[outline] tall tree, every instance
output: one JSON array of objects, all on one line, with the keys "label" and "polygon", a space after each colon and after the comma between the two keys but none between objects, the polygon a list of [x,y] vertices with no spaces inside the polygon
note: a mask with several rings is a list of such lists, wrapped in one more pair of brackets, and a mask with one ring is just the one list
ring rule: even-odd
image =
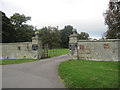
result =
[{"label": "tall tree", "polygon": [[0,12],[2,16],[2,42],[4,43],[8,43],[15,42],[16,37],[15,30],[13,26],[10,21],[10,19],[6,16],[4,12],[0,11]]},{"label": "tall tree", "polygon": [[24,24],[29,20],[31,20],[31,17],[27,16],[27,18],[24,14],[20,15],[19,13],[15,13],[14,15],[13,13],[13,17],[12,15],[10,19],[13,25],[20,26]]},{"label": "tall tree", "polygon": [[67,26],[65,26],[64,29],[63,28],[60,32],[62,33],[60,33],[61,39],[61,47],[64,48],[68,48],[69,40],[70,33],[71,35],[72,33],[73,26],[69,25]]},{"label": "tall tree", "polygon": [[105,32],[105,37],[108,39],[114,39],[119,38],[120,40],[120,1],[114,0],[110,0],[109,5],[108,11],[107,9],[105,14],[104,12],[105,19],[105,23],[108,27],[108,29],[106,33]]},{"label": "tall tree", "polygon": [[11,22],[14,26],[16,34],[16,42],[22,42],[31,41],[31,39],[34,34],[34,29],[33,31],[34,27],[31,25],[26,24],[27,21],[32,19],[30,18],[32,17],[27,16],[27,18],[24,14],[20,15],[19,13],[14,13],[16,14],[12,14],[14,15],[10,17],[10,20]]},{"label": "tall tree", "polygon": [[44,44],[48,44],[49,46],[49,48],[55,48],[60,47],[60,43],[61,41],[60,37],[60,33],[56,27],[54,27],[48,26],[50,27],[45,27],[41,29],[37,30],[39,31],[39,37],[41,37],[43,45]]}]

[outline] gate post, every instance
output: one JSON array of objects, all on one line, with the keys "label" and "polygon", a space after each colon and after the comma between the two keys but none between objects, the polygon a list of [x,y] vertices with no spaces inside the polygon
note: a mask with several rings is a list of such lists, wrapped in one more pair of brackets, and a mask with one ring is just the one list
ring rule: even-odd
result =
[{"label": "gate post", "polygon": [[74,57],[72,58],[74,59],[78,59],[78,47],[77,49],[78,45],[78,36],[76,32],[76,29],[74,29],[71,31],[74,33],[69,36],[69,44],[70,56]]},{"label": "gate post", "polygon": [[37,59],[41,59],[42,53],[42,41],[40,37],[38,36],[38,32],[35,32],[35,37],[32,37],[32,49],[33,55],[34,57],[32,58]]}]

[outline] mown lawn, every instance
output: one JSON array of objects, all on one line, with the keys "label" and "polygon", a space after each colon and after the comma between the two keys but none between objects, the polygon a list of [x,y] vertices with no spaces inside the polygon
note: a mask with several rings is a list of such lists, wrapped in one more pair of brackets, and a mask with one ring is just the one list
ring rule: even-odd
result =
[{"label": "mown lawn", "polygon": [[50,50],[49,48],[48,52],[48,56],[53,57],[51,56],[55,56],[67,54],[69,53],[69,49],[52,49]]},{"label": "mown lawn", "polygon": [[118,88],[118,62],[114,62],[110,61],[111,62],[100,61],[96,61],[80,60],[71,60],[63,62],[59,65],[58,72],[62,80],[64,81],[65,87],[70,88]]},{"label": "mown lawn", "polygon": [[36,59],[0,59],[0,65],[1,65],[14,64],[23,63],[34,61],[36,61]]}]

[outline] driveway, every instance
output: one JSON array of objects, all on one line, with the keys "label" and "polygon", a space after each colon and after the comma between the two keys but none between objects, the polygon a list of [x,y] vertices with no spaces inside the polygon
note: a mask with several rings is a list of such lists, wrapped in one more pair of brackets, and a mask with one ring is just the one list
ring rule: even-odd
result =
[{"label": "driveway", "polygon": [[71,59],[72,58],[67,55],[61,55],[63,56],[59,56],[47,59],[44,59],[32,62],[19,64],[3,65],[2,68],[2,74],[3,78],[2,83],[2,88],[64,88],[64,85],[59,78],[57,71],[58,67],[58,66],[60,63],[60,62]]}]

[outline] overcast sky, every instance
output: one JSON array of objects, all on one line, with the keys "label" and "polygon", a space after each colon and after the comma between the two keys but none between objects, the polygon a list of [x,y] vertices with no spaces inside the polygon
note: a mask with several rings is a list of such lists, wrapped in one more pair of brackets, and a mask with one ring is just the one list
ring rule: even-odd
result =
[{"label": "overcast sky", "polygon": [[25,16],[31,16],[32,20],[28,22],[31,25],[37,26],[37,28],[41,28],[45,26],[55,26],[53,27],[59,26],[59,30],[60,29],[64,28],[65,25],[71,25],[75,28],[76,28],[79,33],[82,32],[86,32],[90,34],[90,37],[93,37],[100,38],[105,31],[106,33],[107,28],[104,24],[104,19],[103,14],[108,7],[109,1],[110,0],[0,0],[0,10],[2,11],[9,17],[13,15],[15,13],[25,14]]}]

